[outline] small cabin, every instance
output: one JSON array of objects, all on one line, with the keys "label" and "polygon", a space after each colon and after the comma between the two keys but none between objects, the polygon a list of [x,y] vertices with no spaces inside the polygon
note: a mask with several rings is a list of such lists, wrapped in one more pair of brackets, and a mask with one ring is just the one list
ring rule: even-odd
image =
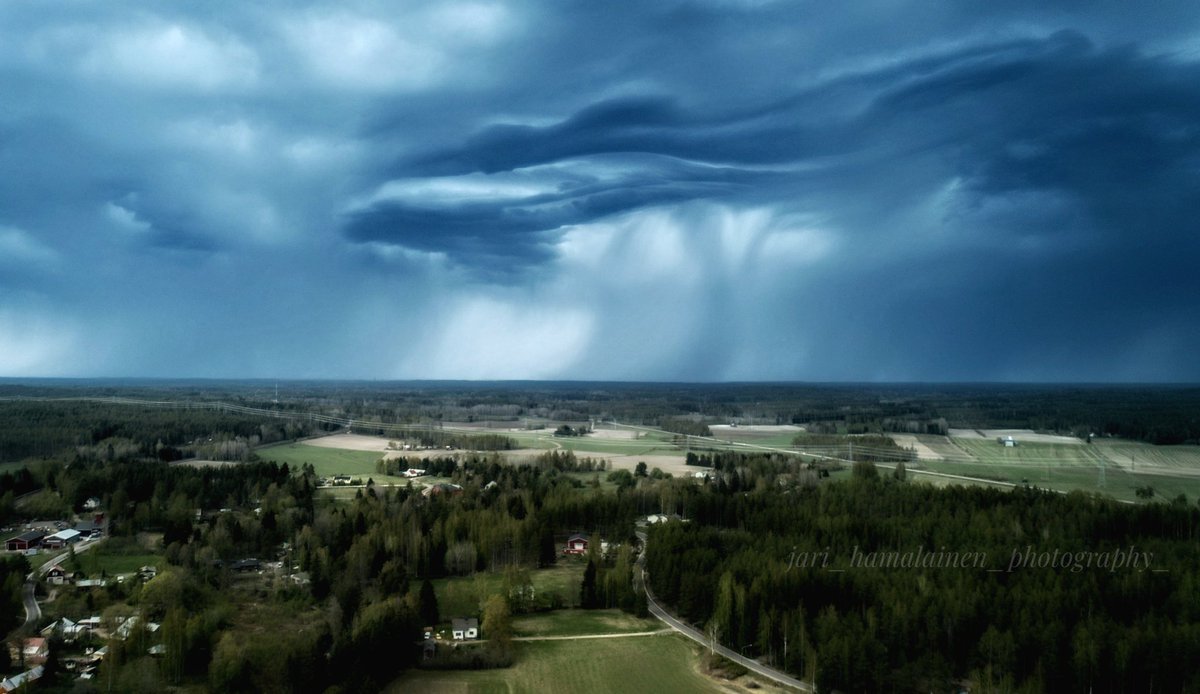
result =
[{"label": "small cabin", "polygon": [[588,539],[584,536],[580,534],[575,534],[568,539],[562,554],[571,555],[585,554],[588,549]]}]

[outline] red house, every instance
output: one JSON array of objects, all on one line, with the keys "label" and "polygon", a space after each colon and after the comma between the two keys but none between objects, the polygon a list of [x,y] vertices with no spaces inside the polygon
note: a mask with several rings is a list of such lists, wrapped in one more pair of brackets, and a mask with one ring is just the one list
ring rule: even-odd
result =
[{"label": "red house", "polygon": [[578,554],[586,554],[588,547],[588,541],[586,537],[580,534],[575,534],[568,539],[565,547],[562,553],[567,555]]}]

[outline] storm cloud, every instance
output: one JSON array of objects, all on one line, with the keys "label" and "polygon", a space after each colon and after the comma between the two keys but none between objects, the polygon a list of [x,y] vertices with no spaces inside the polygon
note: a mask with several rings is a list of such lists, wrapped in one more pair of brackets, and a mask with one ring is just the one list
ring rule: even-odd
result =
[{"label": "storm cloud", "polygon": [[433,3],[398,9],[370,2],[218,8],[95,4],[59,9],[9,3],[0,16],[0,375],[115,375],[746,380],[1195,381],[1200,379],[1200,275],[1192,269],[1200,243],[1200,14],[1189,2],[1133,7],[1013,2],[945,7],[930,2],[849,7],[714,1],[659,3]]}]

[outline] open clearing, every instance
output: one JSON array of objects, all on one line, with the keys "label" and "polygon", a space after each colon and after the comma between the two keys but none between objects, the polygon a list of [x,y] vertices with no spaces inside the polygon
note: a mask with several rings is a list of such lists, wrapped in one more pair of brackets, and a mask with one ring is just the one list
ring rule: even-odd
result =
[{"label": "open clearing", "polygon": [[[479,616],[481,600],[495,593],[502,593],[504,577],[502,573],[480,572],[469,576],[432,579],[440,612],[444,622],[452,617]],[[535,599],[540,599],[551,593],[558,593],[564,606],[574,606],[578,604],[584,567],[583,562],[563,559],[556,566],[530,571],[530,579],[535,591]]]},{"label": "open clearing", "polygon": [[726,691],[718,683],[698,672],[700,648],[675,633],[643,637],[525,642],[515,643],[516,662],[511,668],[479,671],[411,671],[392,683],[385,691],[394,694],[413,692],[472,694],[499,692],[516,694],[550,692],[627,694],[631,692],[680,693]]},{"label": "open clearing", "polygon": [[559,636],[570,636],[602,634],[642,633],[662,629],[664,625],[655,619],[643,619],[616,609],[593,610],[565,609],[544,613],[515,616],[512,621],[514,635],[522,637]]}]

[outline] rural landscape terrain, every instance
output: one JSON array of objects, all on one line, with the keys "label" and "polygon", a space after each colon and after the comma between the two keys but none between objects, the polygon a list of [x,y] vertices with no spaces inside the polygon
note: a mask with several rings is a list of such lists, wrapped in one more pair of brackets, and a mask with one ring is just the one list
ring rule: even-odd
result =
[{"label": "rural landscape terrain", "polygon": [[0,524],[5,530],[2,674],[39,691],[737,692],[760,691],[1123,691],[1153,679],[1153,691],[1191,691],[1200,685],[1193,664],[1200,655],[1200,419],[1200,389],[1177,387],[1020,386],[829,386],[792,384],[434,383],[6,380],[0,385]]}]

